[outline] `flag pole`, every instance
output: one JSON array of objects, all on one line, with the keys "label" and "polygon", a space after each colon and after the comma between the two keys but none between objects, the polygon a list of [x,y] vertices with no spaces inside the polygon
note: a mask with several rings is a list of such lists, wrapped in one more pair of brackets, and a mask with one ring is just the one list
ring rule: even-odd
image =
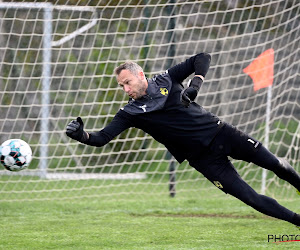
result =
[{"label": "flag pole", "polygon": [[[267,93],[267,100],[266,115],[266,119],[265,134],[264,145],[268,150],[269,146],[269,142],[270,126],[270,120],[271,108],[272,90],[272,86],[271,84],[268,88]],[[265,195],[266,187],[267,169],[263,169],[262,175],[262,179],[261,194]]]},{"label": "flag pole", "polygon": [[[266,121],[265,132],[265,137],[264,144],[266,148],[269,148],[270,121],[271,110],[272,88],[273,81],[274,75],[274,51],[272,48],[265,51],[252,61],[243,71],[245,73],[249,75],[253,79],[254,87],[254,92],[262,88],[268,88],[267,93]],[[263,168],[262,174],[262,178],[261,193],[265,195],[266,188],[267,170]]]}]

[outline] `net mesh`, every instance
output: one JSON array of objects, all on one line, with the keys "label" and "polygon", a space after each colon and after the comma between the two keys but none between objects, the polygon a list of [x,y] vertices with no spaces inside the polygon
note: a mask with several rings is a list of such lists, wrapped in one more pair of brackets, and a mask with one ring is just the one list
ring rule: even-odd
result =
[{"label": "net mesh", "polygon": [[[72,5],[71,1],[60,1],[60,6],[47,1],[43,3],[0,3],[0,109],[0,141],[20,137],[32,146],[34,158],[28,170],[17,173],[11,173],[2,169],[0,173],[0,200],[70,199],[88,197],[100,197],[110,199],[142,199],[151,196],[158,198],[169,195],[170,179],[172,192],[179,199],[202,196],[207,191],[218,197],[222,193],[185,162],[179,166],[163,146],[142,131],[132,128],[124,132],[104,147],[98,148],[83,145],[69,139],[65,134],[65,128],[68,122],[81,115],[87,131],[98,131],[111,121],[115,113],[129,101],[119,88],[113,75],[113,69],[126,60],[133,60],[143,67],[147,78],[157,74],[199,52],[208,52],[212,57],[211,66],[196,101],[223,120],[232,124],[263,142],[268,142],[268,148],[277,155],[285,158],[299,171],[300,116],[299,93],[299,57],[300,4],[298,0],[240,1],[195,1],[183,0],[129,1],[81,1],[81,5]],[[254,91],[254,81],[242,71],[267,49],[274,49],[274,80],[272,86]],[[262,170],[252,164],[233,160],[234,164],[243,178],[259,192],[262,184]],[[265,192],[269,195],[289,199],[293,198],[290,185],[281,181],[271,173],[267,171]],[[267,110],[270,105],[269,116]]]}]

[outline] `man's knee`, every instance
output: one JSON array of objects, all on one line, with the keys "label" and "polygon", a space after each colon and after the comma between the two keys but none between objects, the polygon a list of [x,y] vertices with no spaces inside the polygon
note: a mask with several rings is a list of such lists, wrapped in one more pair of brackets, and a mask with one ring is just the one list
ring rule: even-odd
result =
[{"label": "man's knee", "polygon": [[279,175],[279,177],[283,175],[284,176],[291,173],[295,173],[295,171],[293,167],[287,162],[288,161],[282,158],[281,158],[276,162],[275,167],[273,171],[275,173],[278,175]]},{"label": "man's knee", "polygon": [[247,202],[244,202],[247,204],[257,210],[264,212],[264,210],[268,210],[268,207],[266,207],[270,204],[272,204],[276,201],[275,200],[269,197],[256,193],[249,196]]}]

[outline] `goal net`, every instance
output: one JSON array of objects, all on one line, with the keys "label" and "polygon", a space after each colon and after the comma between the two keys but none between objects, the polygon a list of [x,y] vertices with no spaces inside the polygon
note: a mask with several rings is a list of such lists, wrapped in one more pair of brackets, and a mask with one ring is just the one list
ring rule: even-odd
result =
[{"label": "goal net", "polygon": [[[70,5],[72,1],[59,1],[60,6],[46,1],[42,3],[32,2],[0,3],[0,142],[14,138],[20,138],[32,145],[33,159],[28,169],[15,174],[0,168],[0,200],[5,201],[84,198],[95,197],[110,199],[131,199],[142,200],[151,197],[158,200],[175,195],[176,199],[200,198],[205,194],[223,196],[221,192],[185,162],[179,165],[164,147],[143,131],[133,128],[124,132],[108,144],[101,148],[86,146],[68,138],[65,133],[66,124],[78,116],[82,117],[87,131],[99,131],[111,121],[115,113],[127,103],[128,99],[118,86],[113,73],[114,68],[129,58],[141,65],[148,77],[155,75],[199,52],[206,52],[212,55],[211,66],[196,101],[206,109],[263,142],[274,154],[285,158],[300,172],[299,148],[300,144],[300,87],[299,82],[300,4],[298,0],[232,1],[208,0],[201,1],[175,0],[140,1],[133,0],[114,1],[101,1],[97,4]],[[233,160],[235,166],[242,177],[259,192],[275,197],[292,199],[295,193],[290,185],[280,180],[270,172],[266,172],[252,164]],[[263,71],[264,79],[257,81],[253,76],[257,70]],[[271,51],[268,63],[262,60],[264,53]]]}]

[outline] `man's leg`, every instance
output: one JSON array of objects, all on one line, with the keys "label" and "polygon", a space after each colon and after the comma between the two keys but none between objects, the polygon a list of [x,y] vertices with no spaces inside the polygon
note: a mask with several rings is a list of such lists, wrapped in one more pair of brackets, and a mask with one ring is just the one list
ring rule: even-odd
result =
[{"label": "man's leg", "polygon": [[295,225],[300,226],[300,216],[292,211],[286,208],[281,205],[275,200],[269,197],[259,194],[244,181],[239,175],[234,168],[235,167],[228,160],[225,164],[219,165],[211,165],[206,168],[203,172],[206,178],[207,178],[220,189],[224,192],[229,194],[235,197],[263,214],[289,222]]},{"label": "man's leg", "polygon": [[263,146],[260,142],[249,136],[243,132],[230,125],[226,124],[219,135],[217,136],[215,141],[213,147],[214,154],[220,155],[221,154],[228,155],[235,159],[243,160],[249,162],[251,162],[261,167],[272,171],[280,178],[286,181],[292,185],[298,190],[300,191],[300,176],[295,170],[286,160],[278,158]]},{"label": "man's leg", "polygon": [[282,159],[278,158],[265,148],[266,147],[261,146],[253,158],[252,162],[257,165],[272,171],[280,178],[288,182],[292,185],[298,190],[300,191],[300,177],[299,175],[291,165],[284,159]]}]

